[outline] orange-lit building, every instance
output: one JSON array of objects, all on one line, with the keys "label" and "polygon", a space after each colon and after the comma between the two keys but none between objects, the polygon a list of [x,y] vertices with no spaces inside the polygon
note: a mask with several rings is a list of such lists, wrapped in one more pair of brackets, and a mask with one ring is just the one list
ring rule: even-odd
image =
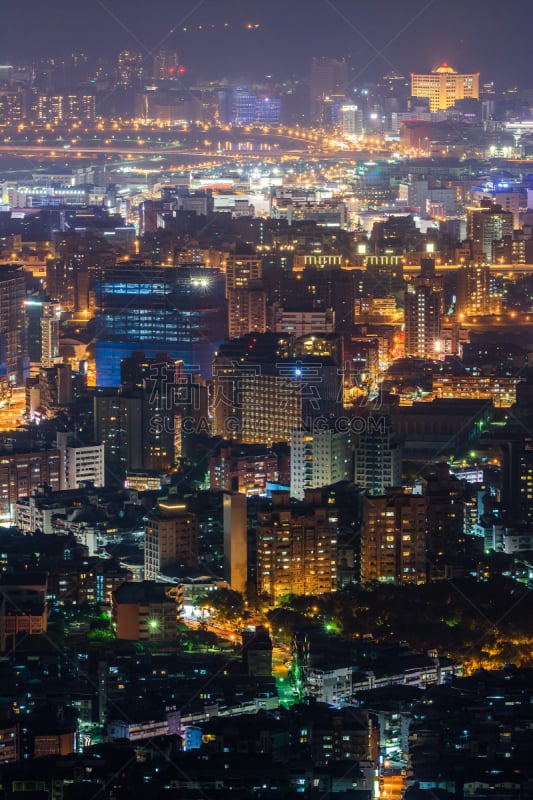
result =
[{"label": "orange-lit building", "polygon": [[123,583],[113,594],[113,612],[116,625],[116,638],[134,641],[146,641],[171,642],[176,640],[178,629],[178,624],[181,608],[181,593],[178,586],[166,584],[160,584],[153,581]]},{"label": "orange-lit building", "polygon": [[431,113],[452,107],[458,100],[469,99],[479,99],[479,73],[467,74],[461,74],[447,64],[445,62],[428,74],[411,74],[411,96],[428,99]]},{"label": "orange-lit building", "polygon": [[297,504],[291,503],[289,492],[274,492],[272,498],[272,508],[259,514],[257,532],[257,582],[259,594],[268,594],[274,603],[289,594],[306,595],[335,591],[337,583],[337,526],[330,518],[331,509],[322,504],[320,493],[310,491],[305,494],[304,502]]},{"label": "orange-lit building", "polygon": [[409,583],[420,584],[426,582],[427,510],[428,499],[419,495],[404,494],[400,489],[390,489],[385,496],[369,496],[365,498],[363,509],[363,522],[361,534],[361,584],[379,583],[404,584]]}]

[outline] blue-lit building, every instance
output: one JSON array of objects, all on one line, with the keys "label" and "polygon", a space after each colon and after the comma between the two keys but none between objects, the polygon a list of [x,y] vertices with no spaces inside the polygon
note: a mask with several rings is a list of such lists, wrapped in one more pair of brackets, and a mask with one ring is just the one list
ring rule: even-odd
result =
[{"label": "blue-lit building", "polygon": [[256,116],[255,121],[260,124],[269,125],[278,124],[280,120],[281,108],[281,100],[276,98],[264,97],[258,97],[256,101]]},{"label": "blue-lit building", "polygon": [[227,319],[224,275],[217,270],[200,267],[147,267],[129,264],[106,270],[102,279],[96,285],[97,314],[96,357],[97,385],[103,387],[116,387],[120,385],[120,365],[122,359],[130,357],[134,352],[141,351],[150,359],[163,352],[175,360],[183,360],[186,372],[200,373],[204,378],[210,379],[214,354],[226,334]]},{"label": "blue-lit building", "polygon": [[281,111],[281,101],[276,98],[258,96],[244,87],[239,87],[231,90],[230,112],[228,121],[237,126],[243,126],[255,124],[270,125],[279,123]]},{"label": "blue-lit building", "polygon": [[255,95],[250,92],[245,88],[238,88],[233,90],[231,101],[231,122],[235,125],[249,125],[254,123],[256,119],[256,113],[257,99]]}]

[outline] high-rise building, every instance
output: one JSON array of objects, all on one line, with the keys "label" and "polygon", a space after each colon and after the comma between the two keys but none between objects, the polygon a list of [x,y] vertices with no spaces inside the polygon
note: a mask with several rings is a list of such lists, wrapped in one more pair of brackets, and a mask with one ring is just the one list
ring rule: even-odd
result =
[{"label": "high-rise building", "polygon": [[360,137],[364,132],[363,111],[357,107],[359,106],[351,104],[353,105],[345,105],[341,106],[340,113],[341,130],[343,135],[348,138],[355,138]]},{"label": "high-rise building", "polygon": [[479,73],[467,74],[460,74],[445,62],[428,74],[411,74],[411,93],[413,97],[425,98],[429,100],[430,111],[434,112],[452,107],[456,101],[466,99],[479,99]]},{"label": "high-rise building", "polygon": [[236,87],[231,92],[224,103],[226,107],[222,112],[222,118],[226,118],[229,111],[229,120],[233,125],[242,126],[257,124],[267,125],[279,123],[281,111],[281,100],[277,98],[258,96],[245,87]]},{"label": "high-rise building", "polygon": [[256,113],[257,99],[255,95],[244,87],[233,90],[231,96],[231,123],[237,126],[244,126],[254,124],[256,117]]},{"label": "high-rise building", "polygon": [[465,506],[461,482],[455,475],[451,474],[448,465],[444,463],[439,463],[428,469],[422,481],[422,494],[427,500],[428,564],[429,570],[436,569],[447,564],[455,564],[461,561],[465,554],[465,532],[464,528]]},{"label": "high-rise building", "polygon": [[429,359],[438,358],[441,352],[440,329],[440,318],[442,302],[442,292],[435,292],[431,286],[425,285],[420,285],[405,293],[405,356]]},{"label": "high-rise building", "polygon": [[307,492],[302,503],[291,503],[289,492],[275,492],[272,496],[272,508],[259,513],[257,525],[257,585],[259,594],[267,594],[275,604],[288,595],[311,595],[334,591],[337,584],[337,524],[331,519],[332,509],[322,503],[321,493]]},{"label": "high-rise building", "polygon": [[312,61],[310,82],[311,104],[311,115],[312,121],[320,124],[324,123],[325,107],[335,97],[339,99],[339,109],[345,98],[348,80],[348,70],[347,63],[344,59],[338,60],[325,57],[314,57]]},{"label": "high-rise building", "polygon": [[195,568],[198,564],[198,519],[195,514],[189,511],[186,504],[176,499],[168,498],[159,500],[156,507],[147,517],[145,528],[145,570],[144,575],[146,580],[154,580],[168,568]]},{"label": "high-rise building", "polygon": [[224,548],[224,579],[234,591],[245,593],[247,585],[248,572],[247,521],[247,500],[246,495],[239,493],[225,493],[223,500]]},{"label": "high-rise building", "polygon": [[149,359],[160,353],[168,353],[172,359],[184,361],[187,372],[200,374],[205,378],[210,378],[213,357],[226,333],[226,305],[224,295],[224,275],[217,270],[198,267],[144,267],[123,265],[106,271],[102,280],[98,281],[96,286],[97,304],[100,310],[96,320],[97,328],[96,361],[98,385],[103,387],[120,385],[120,361],[141,349]]},{"label": "high-rise building", "polygon": [[348,433],[332,430],[305,431],[300,429],[292,431],[291,438],[291,473],[290,492],[291,496],[299,500],[304,500],[306,490],[327,486],[343,480],[350,480],[352,476],[352,453],[351,440]]},{"label": "high-rise building", "polygon": [[256,255],[246,255],[230,254],[226,260],[226,290],[248,288],[251,284],[255,284],[262,279],[263,275],[261,257]]},{"label": "high-rise building", "polygon": [[226,261],[226,294],[228,305],[228,338],[238,338],[252,331],[263,333],[267,330],[267,297],[262,282],[262,259],[255,255],[243,255],[231,254]]},{"label": "high-rise building", "polygon": [[118,84],[124,87],[135,87],[138,83],[143,74],[144,68],[144,59],[141,53],[133,51],[121,51],[118,56],[117,71],[117,80]]},{"label": "high-rise building", "polygon": [[111,483],[122,483],[126,471],[139,470],[143,468],[143,456],[142,417],[142,400],[139,394],[122,392],[114,390],[99,390],[94,398],[94,433],[96,441],[104,445],[106,473],[106,484]]},{"label": "high-rise building", "polygon": [[24,302],[25,298],[25,279],[22,265],[8,264],[0,264],[0,384],[4,384],[9,386],[22,385],[29,374],[29,360],[27,354],[26,319]]},{"label": "high-rise building", "polygon": [[395,441],[392,430],[390,417],[376,413],[368,415],[365,420],[365,429],[359,433],[355,443],[354,462],[354,483],[374,496],[384,495],[389,488],[401,486],[402,474],[401,466],[402,458],[402,451],[400,445]]},{"label": "high-rise building", "polygon": [[62,361],[59,352],[59,335],[60,313],[60,306],[55,303],[42,301],[42,306],[41,329],[41,366],[44,368],[51,368]]},{"label": "high-rise building", "polygon": [[409,583],[420,584],[426,582],[427,498],[417,495],[405,494],[397,490],[391,490],[384,496],[365,497],[363,507],[363,521],[361,533],[361,584],[370,584],[379,582],[399,585]]},{"label": "high-rise building", "polygon": [[213,363],[213,411],[215,435],[243,443],[258,443],[270,445],[274,442],[290,442],[291,431],[311,423],[316,418],[335,419],[342,408],[342,373],[331,357],[306,356],[299,358],[292,356],[293,349],[291,337],[280,334],[253,334],[224,343],[220,348]]},{"label": "high-rise building", "polygon": [[153,57],[153,69],[152,76],[154,80],[160,81],[177,80],[180,76],[180,66],[177,52],[172,50],[161,49]]},{"label": "high-rise building", "polygon": [[509,211],[504,211],[501,206],[488,204],[467,209],[467,238],[472,242],[474,254],[489,263],[493,263],[495,259],[495,249],[497,245],[507,241],[512,242],[513,232],[513,213]]},{"label": "high-rise building", "polygon": [[457,272],[456,299],[455,312],[459,317],[473,315],[484,315],[498,313],[501,309],[501,294],[496,293],[491,283],[490,267],[486,265],[470,265],[459,268]]},{"label": "high-rise building", "polygon": [[228,312],[228,338],[239,338],[251,332],[265,333],[267,329],[267,296],[265,291],[259,283],[255,286],[251,285],[245,288],[232,288],[227,290]]}]

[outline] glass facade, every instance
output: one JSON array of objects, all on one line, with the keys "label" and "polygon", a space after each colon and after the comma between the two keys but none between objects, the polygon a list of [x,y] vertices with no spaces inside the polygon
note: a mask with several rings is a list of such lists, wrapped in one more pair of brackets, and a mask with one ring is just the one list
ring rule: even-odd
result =
[{"label": "glass facade", "polygon": [[97,317],[96,369],[98,386],[111,387],[120,385],[120,361],[141,350],[149,357],[155,357],[159,353],[169,353],[172,359],[183,360],[187,370],[200,373],[204,378],[210,378],[214,353],[226,335],[227,322],[224,275],[217,270],[195,267],[118,267],[107,271],[96,287],[96,296],[99,313]]}]

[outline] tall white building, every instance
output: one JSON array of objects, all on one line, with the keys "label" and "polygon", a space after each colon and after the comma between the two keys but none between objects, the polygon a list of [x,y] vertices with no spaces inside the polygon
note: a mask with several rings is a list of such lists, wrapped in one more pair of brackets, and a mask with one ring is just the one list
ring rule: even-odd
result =
[{"label": "tall white building", "polygon": [[322,430],[310,432],[303,430],[294,430],[291,434],[291,469],[290,496],[303,501],[306,490],[327,486],[342,480],[350,480],[352,476],[352,454],[351,441],[348,433],[329,430]]},{"label": "tall white building", "polygon": [[342,134],[349,138],[354,138],[362,136],[364,131],[363,122],[363,111],[356,105],[343,105],[340,110],[340,117]]},{"label": "tall white building", "polygon": [[60,490],[81,488],[85,482],[90,481],[96,486],[103,486],[105,482],[105,474],[104,445],[100,444],[78,445],[74,443],[72,434],[67,432],[58,432],[57,437],[57,446],[60,452]]},{"label": "tall white building", "polygon": [[52,302],[43,302],[42,306],[41,329],[41,366],[44,368],[50,368],[62,362],[59,351],[59,338],[60,306]]}]

